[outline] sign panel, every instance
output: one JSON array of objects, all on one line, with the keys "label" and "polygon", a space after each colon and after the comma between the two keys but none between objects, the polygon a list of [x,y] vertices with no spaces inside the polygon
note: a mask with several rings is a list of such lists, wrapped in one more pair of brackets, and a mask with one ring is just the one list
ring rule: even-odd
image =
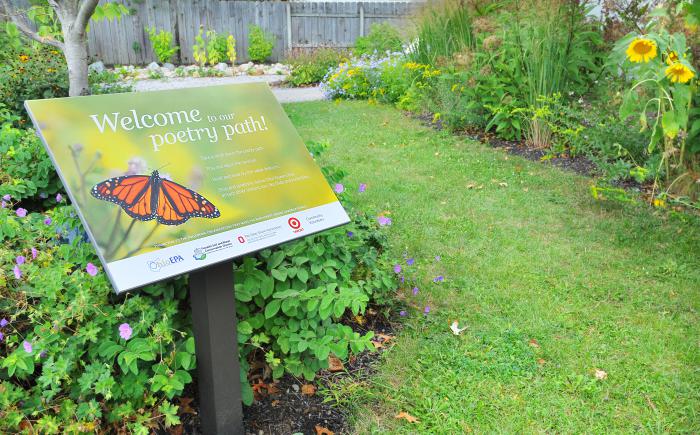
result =
[{"label": "sign panel", "polygon": [[29,101],[25,104],[94,245],[116,292],[122,292],[349,222],[347,215],[266,83],[253,83],[141,93],[130,93]]}]

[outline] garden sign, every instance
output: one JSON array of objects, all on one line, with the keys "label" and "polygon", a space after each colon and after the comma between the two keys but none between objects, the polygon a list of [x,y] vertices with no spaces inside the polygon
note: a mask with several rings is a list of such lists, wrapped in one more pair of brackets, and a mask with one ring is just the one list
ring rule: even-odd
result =
[{"label": "garden sign", "polygon": [[266,83],[254,83],[142,93],[129,93],[30,101],[24,103],[98,254],[115,291],[119,293],[199,269],[208,268],[190,277],[194,330],[196,338],[203,428],[208,432],[239,432],[240,426],[240,392],[231,259],[255,251],[349,222],[348,216]]},{"label": "garden sign", "polygon": [[129,93],[29,101],[26,106],[94,245],[115,290],[120,292],[142,286],[348,222],[346,214],[267,84],[255,83],[141,93]]}]

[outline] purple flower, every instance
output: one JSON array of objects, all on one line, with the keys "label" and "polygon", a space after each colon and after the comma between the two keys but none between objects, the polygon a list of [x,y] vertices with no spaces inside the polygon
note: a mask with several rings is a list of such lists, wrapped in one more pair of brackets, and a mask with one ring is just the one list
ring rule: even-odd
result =
[{"label": "purple flower", "polygon": [[22,277],[22,273],[19,267],[19,265],[15,265],[13,270],[16,279],[20,279]]},{"label": "purple flower", "polygon": [[401,310],[399,314],[399,315],[403,317],[404,315],[405,317],[407,313],[405,312],[407,311]]},{"label": "purple flower", "polygon": [[430,313],[431,309],[430,310],[430,306],[426,306],[424,309],[424,314],[426,314],[426,315]]},{"label": "purple flower", "polygon": [[44,351],[41,351],[39,356],[41,357],[39,358],[45,358],[47,355],[47,351],[43,350]]},{"label": "purple flower", "polygon": [[367,185],[364,183],[360,183],[359,185],[358,192],[361,193],[365,192],[366,190]]},{"label": "purple flower", "polygon": [[122,323],[118,328],[120,337],[125,340],[129,340],[132,335],[132,329],[128,323]]},{"label": "purple flower", "polygon": [[391,225],[392,221],[390,218],[384,216],[380,216],[377,218],[377,222],[378,222],[380,226],[384,226]]},{"label": "purple flower", "polygon": [[0,342],[3,341],[4,337],[4,335],[1,331],[0,333]]},{"label": "purple flower", "polygon": [[334,189],[335,193],[340,194],[340,193],[344,192],[345,189],[343,184],[339,183],[337,183],[336,185],[335,183]]},{"label": "purple flower", "polygon": [[0,318],[0,327],[4,327],[8,325],[9,323],[9,322],[6,318],[2,318],[1,320]]},{"label": "purple flower", "polygon": [[32,247],[31,250],[32,258],[35,259],[38,255],[38,250],[36,248]]},{"label": "purple flower", "polygon": [[25,263],[26,259],[25,257],[20,255],[16,257],[16,263],[17,265],[21,265]]},{"label": "purple flower", "polygon": [[395,264],[393,269],[396,274],[398,274],[400,273],[402,269],[400,265],[399,264]]},{"label": "purple flower", "polygon": [[1,201],[0,206],[2,208],[6,208],[7,206],[7,205],[6,201],[2,200],[4,201]]},{"label": "purple flower", "polygon": [[412,266],[415,262],[414,258],[410,258],[406,260],[406,264],[409,266]]},{"label": "purple flower", "polygon": [[23,347],[26,353],[32,353],[33,349],[32,344],[29,342],[25,340],[23,342]]},{"label": "purple flower", "polygon": [[46,225],[50,225],[52,223],[52,219],[50,217],[46,217],[44,220],[44,224]]},{"label": "purple flower", "polygon": [[418,294],[419,293],[419,289],[418,287],[414,287],[412,290],[412,292],[414,296]]},{"label": "purple flower", "polygon": [[27,210],[21,207],[16,210],[16,215],[19,217],[25,217],[27,214]]},{"label": "purple flower", "polygon": [[352,238],[354,235],[355,234],[351,231],[348,231],[347,233],[347,237]]},{"label": "purple flower", "polygon": [[11,196],[10,194],[6,194],[1,198],[5,201],[9,201],[11,200]]},{"label": "purple flower", "polygon": [[86,267],[86,270],[88,274],[92,276],[96,276],[98,272],[98,270],[96,266],[93,263],[89,262]]},{"label": "purple flower", "polygon": [[435,283],[444,281],[444,277],[441,275],[438,276],[433,279],[433,283],[434,281]]},{"label": "purple flower", "polygon": [[56,196],[56,202],[62,202],[63,197],[62,196],[59,192]]},{"label": "purple flower", "polygon": [[441,256],[437,255],[435,257],[436,262],[437,261],[441,261]]}]

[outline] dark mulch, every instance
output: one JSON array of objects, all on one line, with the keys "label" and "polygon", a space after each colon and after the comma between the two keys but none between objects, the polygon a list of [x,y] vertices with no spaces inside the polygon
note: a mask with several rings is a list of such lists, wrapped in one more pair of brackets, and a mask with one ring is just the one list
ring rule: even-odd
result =
[{"label": "dark mulch", "polygon": [[[317,392],[305,395],[302,389],[305,384],[312,384],[315,388],[326,387],[331,388],[340,379],[363,380],[375,374],[375,364],[384,348],[380,348],[377,352],[366,352],[350,357],[349,361],[344,362],[344,370],[336,372],[322,371],[312,383],[287,375],[274,382],[269,379],[261,379],[263,370],[251,372],[251,378],[255,379],[254,384],[260,382],[255,402],[250,406],[244,406],[244,423],[247,434],[262,435],[290,434],[299,433],[317,435],[316,427],[327,429],[336,434],[348,433],[349,429],[346,423],[346,411],[329,400],[324,403],[324,397]],[[198,412],[198,396],[196,382],[188,386],[181,399],[180,414],[182,426],[158,432],[164,434],[168,433],[197,435],[201,434]],[[390,336],[394,330],[394,325],[377,310],[369,309],[363,325],[348,317],[342,322],[352,327],[356,332],[365,333],[369,331]],[[377,342],[382,342],[382,338],[376,338]]]},{"label": "dark mulch", "polygon": [[[510,154],[517,155],[530,160],[552,165],[563,169],[572,171],[585,176],[594,176],[598,175],[597,167],[593,162],[584,156],[578,155],[573,157],[567,153],[553,155],[545,149],[536,149],[526,146],[525,141],[510,141],[499,138],[490,133],[475,129],[470,129],[460,132],[455,132],[471,139],[476,140],[498,149],[502,149]],[[423,124],[439,131],[446,129],[446,127],[440,119],[433,123],[433,116],[429,114],[424,114],[416,116]]]}]

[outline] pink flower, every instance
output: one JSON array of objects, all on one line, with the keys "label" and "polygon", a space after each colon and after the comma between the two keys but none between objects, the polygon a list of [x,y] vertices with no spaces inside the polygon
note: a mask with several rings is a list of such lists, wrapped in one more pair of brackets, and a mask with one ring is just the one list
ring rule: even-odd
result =
[{"label": "pink flower", "polygon": [[16,257],[16,263],[17,265],[21,265],[25,263],[26,259],[25,257],[20,255]]},{"label": "pink flower", "polygon": [[56,196],[56,202],[62,202],[63,197],[62,196],[59,192]]},{"label": "pink flower", "polygon": [[400,265],[396,264],[393,269],[394,271],[394,273],[398,274],[400,273],[402,269]]},{"label": "pink flower", "polygon": [[384,226],[391,225],[392,221],[390,218],[384,216],[380,216],[377,218],[377,222],[378,222],[380,226]]},{"label": "pink flower", "polygon": [[343,184],[339,183],[337,183],[336,185],[335,183],[334,189],[335,193],[340,194],[340,193],[344,192],[345,189]]},{"label": "pink flower", "polygon": [[122,323],[118,328],[120,337],[125,340],[129,340],[132,335],[133,331],[129,324],[127,323]]},{"label": "pink flower", "polygon": [[46,225],[50,225],[52,223],[52,219],[50,217],[46,217],[44,220],[44,224]]},{"label": "pink flower", "polygon": [[430,310],[430,306],[426,306],[424,309],[424,314],[426,314],[426,315],[430,313],[431,309]]},{"label": "pink flower", "polygon": [[6,208],[7,206],[7,205],[6,201],[2,200],[4,201],[1,201],[0,206],[2,208]]},{"label": "pink flower", "polygon": [[16,279],[20,279],[22,277],[22,273],[19,267],[19,265],[15,265],[13,270]]},{"label": "pink flower", "polygon": [[96,276],[98,272],[98,270],[96,266],[93,263],[89,262],[86,266],[86,271],[89,275],[94,276]]},{"label": "pink flower", "polygon": [[32,247],[31,250],[32,258],[35,259],[38,255],[38,250],[36,248]]},{"label": "pink flower", "polygon": [[360,183],[359,185],[358,192],[361,193],[365,192],[367,187],[368,186],[364,183]]},{"label": "pink flower", "polygon": [[418,294],[419,293],[419,289],[418,287],[414,287],[412,290],[412,292],[414,296]]},{"label": "pink flower", "polygon": [[11,196],[10,194],[6,194],[1,198],[5,201],[9,201],[11,200]]},{"label": "pink flower", "polygon": [[399,314],[399,315],[403,317],[404,316],[406,316],[406,311],[402,310],[401,310]]},{"label": "pink flower", "polygon": [[27,210],[21,207],[16,210],[16,215],[19,217],[25,217],[27,214]]},{"label": "pink flower", "polygon": [[33,349],[32,344],[29,342],[25,340],[23,343],[23,347],[26,353],[32,353]]}]

